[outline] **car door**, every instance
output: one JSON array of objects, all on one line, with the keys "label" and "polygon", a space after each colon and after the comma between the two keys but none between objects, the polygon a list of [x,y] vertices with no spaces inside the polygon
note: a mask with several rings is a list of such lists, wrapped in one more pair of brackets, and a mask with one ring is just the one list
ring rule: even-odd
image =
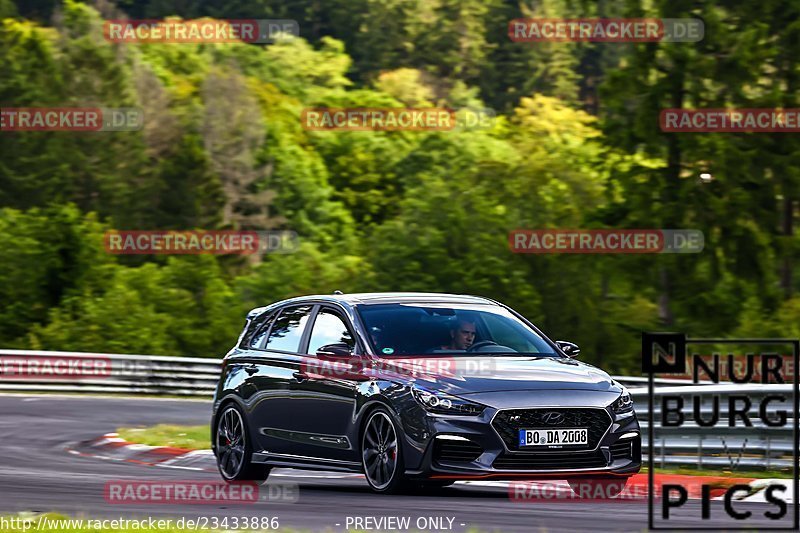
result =
[{"label": "car door", "polygon": [[349,436],[356,405],[356,385],[364,379],[358,356],[330,359],[316,356],[320,348],[334,344],[347,345],[353,355],[358,352],[354,329],[341,311],[332,306],[322,305],[314,315],[309,325],[303,365],[303,377],[293,383],[292,406],[292,425],[297,435],[297,453],[301,455],[332,460],[358,461],[357,450],[358,443],[351,442]]},{"label": "car door", "polygon": [[294,418],[292,398],[293,388],[300,370],[300,360],[298,354],[308,321],[315,307],[311,304],[286,306],[275,313],[275,317],[254,334],[250,346],[251,365],[248,371],[252,375],[249,381],[254,386],[255,393],[250,400],[251,423],[261,449],[270,453],[291,454],[296,453],[292,440],[285,438],[291,432]]}]

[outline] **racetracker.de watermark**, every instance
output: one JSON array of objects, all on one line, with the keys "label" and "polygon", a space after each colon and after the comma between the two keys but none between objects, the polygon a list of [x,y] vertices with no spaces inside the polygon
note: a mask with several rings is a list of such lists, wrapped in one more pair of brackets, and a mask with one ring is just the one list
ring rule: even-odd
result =
[{"label": "racetracker.de watermark", "polygon": [[63,518],[58,515],[37,515],[30,516],[14,516],[8,517],[0,516],[0,531],[52,531],[76,532],[107,531],[182,531],[202,531],[213,530],[238,531],[252,530],[256,531],[277,530],[281,527],[278,517],[265,515],[253,516],[210,516],[158,518],[152,516],[137,518],[124,517],[108,518]]},{"label": "racetracker.de watermark", "polygon": [[659,116],[660,127],[663,132],[728,132],[732,133],[740,132],[800,133],[800,108],[789,108],[785,109],[775,108],[719,109],[680,109],[673,108],[662,110]]},{"label": "racetracker.de watermark", "polygon": [[526,18],[510,20],[508,28],[509,39],[516,42],[610,42],[626,43],[659,42],[700,42],[704,36],[704,24],[702,20],[693,18],[672,19],[662,18],[583,18],[571,19],[549,18]]},{"label": "racetracker.de watermark", "polygon": [[305,108],[301,115],[301,124],[304,129],[312,131],[453,131],[490,129],[494,126],[496,114],[491,108],[463,108],[459,109],[437,108]]},{"label": "racetracker.de watermark", "polygon": [[701,231],[689,229],[664,230],[654,229],[602,229],[598,230],[580,229],[546,229],[524,230],[520,229],[509,232],[509,245],[513,253],[548,254],[566,253],[573,254],[641,254],[664,253],[700,253],[704,247],[704,236]]},{"label": "racetracker.de watermark", "polygon": [[201,19],[189,20],[169,19],[159,20],[155,19],[135,20],[118,19],[105,21],[103,31],[106,40],[116,43],[234,43],[238,42],[253,43],[270,43],[282,35],[299,36],[299,26],[296,20],[282,19],[254,19],[232,20]]},{"label": "racetracker.de watermark", "polygon": [[141,109],[132,107],[116,108],[74,107],[27,107],[23,108],[3,107],[0,111],[0,131],[6,132],[17,131],[77,131],[81,132],[116,131],[137,131],[142,128],[144,120],[144,114]]},{"label": "racetracker.de watermark", "polygon": [[356,356],[339,360],[328,360],[320,358],[304,358],[301,364],[301,371],[315,377],[324,377],[365,381],[387,373],[422,379],[434,380],[438,378],[453,378],[463,376],[496,376],[496,359],[474,355],[470,357],[434,356],[412,356],[369,358]]},{"label": "racetracker.de watermark", "polygon": [[110,231],[105,233],[104,238],[105,248],[108,253],[126,255],[165,254],[163,255],[180,254],[245,255],[260,253],[293,253],[299,248],[298,235],[292,231],[250,231],[216,230],[207,231],[193,230],[182,231],[170,230],[156,230],[154,231]]},{"label": "racetracker.de watermark", "polygon": [[110,377],[112,373],[112,363],[111,358],[87,356],[52,356],[21,354],[0,354],[0,380],[40,379],[51,380],[68,380],[86,378]]},{"label": "racetracker.de watermark", "polygon": [[221,481],[195,480],[165,480],[161,481],[141,480],[113,480],[105,483],[104,490],[104,498],[107,503],[121,505],[134,505],[149,504],[172,505],[194,504],[203,505],[254,504],[260,502],[274,502],[295,503],[299,498],[299,485],[291,483],[260,485],[254,481],[246,481],[230,483]]},{"label": "racetracker.de watermark", "polygon": [[515,503],[572,502],[576,500],[589,500],[607,502],[646,502],[648,498],[648,488],[646,483],[631,483],[624,477],[620,475],[619,479],[611,479],[574,478],[571,484],[563,481],[512,481],[508,487],[508,495],[510,500]]}]

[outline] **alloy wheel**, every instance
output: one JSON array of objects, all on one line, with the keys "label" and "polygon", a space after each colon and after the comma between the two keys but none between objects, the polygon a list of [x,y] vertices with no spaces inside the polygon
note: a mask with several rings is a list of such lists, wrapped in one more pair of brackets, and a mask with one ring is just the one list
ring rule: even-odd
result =
[{"label": "alloy wheel", "polygon": [[365,428],[362,445],[362,452],[365,474],[370,484],[377,490],[385,489],[393,481],[398,465],[398,439],[393,423],[387,414],[382,411],[376,411],[369,419]]},{"label": "alloy wheel", "polygon": [[220,470],[223,476],[227,479],[233,479],[238,475],[243,465],[245,454],[245,438],[244,425],[242,421],[241,416],[236,408],[229,407],[222,415],[219,420],[216,440],[218,461]]}]

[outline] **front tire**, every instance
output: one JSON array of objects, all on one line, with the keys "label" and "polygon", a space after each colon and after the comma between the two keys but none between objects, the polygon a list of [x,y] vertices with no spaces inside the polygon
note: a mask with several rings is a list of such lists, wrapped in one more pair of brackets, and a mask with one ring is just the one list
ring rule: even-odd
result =
[{"label": "front tire", "polygon": [[387,408],[379,407],[370,414],[365,424],[361,440],[361,448],[362,466],[367,482],[373,491],[379,493],[394,493],[399,492],[405,487],[404,463],[401,442],[402,432],[394,422]]},{"label": "front tire", "polygon": [[215,437],[216,462],[221,475],[226,482],[251,481],[264,482],[268,477],[271,468],[266,466],[252,463],[253,446],[249,438],[249,433],[242,410],[235,404],[228,404],[218,418]]}]

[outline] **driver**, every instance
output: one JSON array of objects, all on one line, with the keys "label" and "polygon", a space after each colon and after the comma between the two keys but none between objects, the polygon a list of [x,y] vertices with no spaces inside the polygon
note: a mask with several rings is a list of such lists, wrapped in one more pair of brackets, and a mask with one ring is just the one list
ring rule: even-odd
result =
[{"label": "driver", "polygon": [[441,349],[446,350],[467,350],[474,343],[476,335],[476,323],[473,321],[463,319],[459,319],[450,330],[451,341],[449,345],[442,346]]}]

